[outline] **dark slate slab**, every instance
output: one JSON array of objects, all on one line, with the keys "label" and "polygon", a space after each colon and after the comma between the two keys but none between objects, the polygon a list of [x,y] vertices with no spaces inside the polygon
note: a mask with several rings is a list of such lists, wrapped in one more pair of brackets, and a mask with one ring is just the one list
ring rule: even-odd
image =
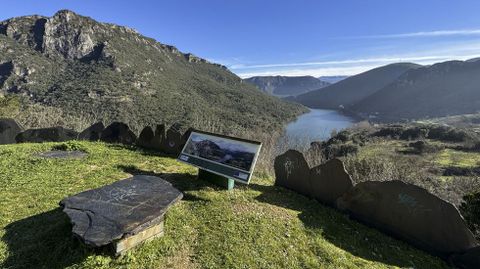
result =
[{"label": "dark slate slab", "polygon": [[62,142],[77,139],[78,133],[73,130],[63,128],[63,127],[58,126],[56,127],[45,128],[37,129],[30,129],[18,134],[16,137],[16,141],[19,143],[28,142],[38,143],[47,142]]},{"label": "dark slate slab", "polygon": [[0,119],[0,145],[5,144],[12,144],[16,143],[15,137],[23,130],[21,128],[15,120],[11,119]]},{"label": "dark slate slab", "polygon": [[80,133],[78,137],[81,140],[97,141],[100,140],[101,136],[102,133],[105,128],[104,124],[101,122],[99,122],[92,125]]},{"label": "dark slate slab", "polygon": [[169,128],[169,129],[166,134],[162,148],[165,153],[173,155],[179,155],[182,149],[182,134],[174,128]]},{"label": "dark slate slab", "polygon": [[311,195],[310,173],[310,169],[302,153],[295,150],[289,150],[283,154],[276,157],[274,162],[275,178],[275,185],[284,187],[304,195],[309,196]]},{"label": "dark slate slab", "polygon": [[62,159],[80,159],[85,157],[89,155],[85,152],[81,151],[63,151],[58,150],[54,151],[51,151],[39,153],[37,156],[45,158]]},{"label": "dark slate slab", "polygon": [[310,175],[311,193],[312,197],[320,201],[333,206],[336,204],[336,200],[354,186],[353,185],[352,179],[345,169],[343,162],[338,159],[332,159],[321,165],[315,167],[310,170]]},{"label": "dark slate slab", "polygon": [[153,149],[154,147],[154,141],[155,135],[153,130],[150,126],[146,126],[141,132],[137,140],[136,144],[141,147],[149,149]]},{"label": "dark slate slab", "polygon": [[477,246],[477,242],[456,207],[452,204],[432,194],[420,187],[400,181],[388,181],[384,182],[372,181],[360,182],[338,199],[337,204],[339,208],[348,210],[352,216],[364,222],[405,240],[416,246],[436,255],[447,257],[453,253],[461,253]]},{"label": "dark slate slab", "polygon": [[146,228],[163,221],[163,216],[172,205],[183,197],[182,193],[171,185],[170,183],[158,177],[141,175],[130,178],[118,181],[110,185],[80,193],[76,195],[66,198],[60,202],[64,212],[69,216],[73,225],[73,233],[88,245],[96,247],[104,246],[126,237],[139,233]]},{"label": "dark slate slab", "polygon": [[480,268],[480,247],[475,247],[462,254],[458,255],[460,254],[453,255],[450,259],[457,268],[468,269],[476,269]]},{"label": "dark slate slab", "polygon": [[118,143],[128,145],[130,145],[135,143],[137,138],[135,134],[132,132],[127,124],[119,122],[114,122],[104,129],[101,135],[101,140],[108,143]]}]

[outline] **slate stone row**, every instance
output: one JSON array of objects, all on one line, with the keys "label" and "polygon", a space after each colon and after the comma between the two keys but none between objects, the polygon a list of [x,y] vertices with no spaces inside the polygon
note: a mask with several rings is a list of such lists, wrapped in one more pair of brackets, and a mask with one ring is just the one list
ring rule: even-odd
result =
[{"label": "slate stone row", "polygon": [[308,165],[302,153],[294,150],[289,150],[276,158],[274,164],[276,180],[275,185],[284,187],[317,200],[347,213],[354,218],[435,255],[447,259],[459,268],[480,268],[480,247],[459,211],[454,205],[432,194],[420,187],[397,180],[384,182],[372,181],[362,182],[354,185],[342,162],[337,159],[332,159],[321,165],[311,168]]},{"label": "slate stone row", "polygon": [[0,119],[0,144],[9,144],[31,142],[31,143],[54,142],[62,142],[72,140],[76,140],[103,141],[109,143],[116,143],[128,145],[137,145],[144,148],[161,151],[167,154],[178,155],[185,144],[189,136],[192,129],[185,129],[181,124],[175,123],[167,130],[164,124],[157,125],[155,131],[149,126],[145,127],[138,137],[132,132],[127,124],[120,122],[113,122],[106,128],[102,122],[96,123],[79,133],[73,130],[67,129],[60,126],[45,128],[23,130],[19,124],[12,119]]}]

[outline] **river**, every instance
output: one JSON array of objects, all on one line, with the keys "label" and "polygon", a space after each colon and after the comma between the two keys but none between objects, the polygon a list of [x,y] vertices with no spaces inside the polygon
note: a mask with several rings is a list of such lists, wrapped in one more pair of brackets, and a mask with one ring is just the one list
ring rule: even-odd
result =
[{"label": "river", "polygon": [[313,141],[327,140],[330,137],[333,130],[339,131],[351,126],[355,123],[354,119],[346,116],[334,110],[316,109],[312,109],[307,113],[302,115],[294,121],[289,123],[286,128],[286,136],[290,139],[303,143],[309,143]]}]

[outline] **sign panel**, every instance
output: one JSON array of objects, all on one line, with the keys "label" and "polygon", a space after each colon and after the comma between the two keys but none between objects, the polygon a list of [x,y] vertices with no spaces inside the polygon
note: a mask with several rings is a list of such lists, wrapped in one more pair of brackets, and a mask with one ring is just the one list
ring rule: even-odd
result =
[{"label": "sign panel", "polygon": [[194,130],[191,133],[183,149],[178,158],[178,160],[195,166],[208,171],[234,180],[243,183],[248,184],[253,173],[254,167],[260,151],[261,146],[260,142],[253,141],[232,137]]}]

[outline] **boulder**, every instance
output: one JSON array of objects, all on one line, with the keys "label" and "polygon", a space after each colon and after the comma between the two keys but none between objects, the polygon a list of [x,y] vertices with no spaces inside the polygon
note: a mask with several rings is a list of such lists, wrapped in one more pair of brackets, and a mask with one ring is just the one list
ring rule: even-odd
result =
[{"label": "boulder", "polygon": [[78,238],[86,244],[95,247],[105,246],[127,237],[140,233],[158,223],[163,221],[164,215],[171,206],[183,197],[182,193],[171,185],[170,183],[158,177],[142,175],[138,175],[131,178],[118,181],[103,187],[83,192],[64,199],[59,204],[70,219],[73,225],[72,231]]},{"label": "boulder", "polygon": [[108,143],[119,143],[123,144],[130,145],[135,143],[137,139],[136,136],[125,123],[118,122],[114,122],[105,128],[101,135],[100,141],[101,140]]},{"label": "boulder", "polygon": [[78,139],[83,140],[96,141],[100,140],[101,136],[102,133],[105,128],[104,124],[101,122],[99,122],[92,125],[83,131],[79,134]]},{"label": "boulder", "polygon": [[462,254],[453,255],[450,259],[450,260],[457,268],[466,269],[476,269],[480,268],[480,247],[475,247]]},{"label": "boulder", "polygon": [[20,133],[16,136],[16,140],[18,143],[31,142],[35,143],[50,142],[62,142],[77,139],[78,133],[72,130],[66,129],[62,127],[58,126],[56,127],[45,128],[39,129],[30,129]]},{"label": "boulder", "polygon": [[0,119],[0,145],[5,144],[12,144],[16,143],[15,137],[23,130],[21,128],[14,119]]},{"label": "boulder", "polygon": [[337,199],[353,187],[352,179],[345,169],[343,162],[337,159],[332,159],[321,165],[315,167],[310,170],[310,174],[311,196],[316,199],[324,203],[331,205],[335,205]]},{"label": "boulder", "polygon": [[301,194],[309,196],[311,195],[310,172],[309,166],[304,157],[303,154],[295,150],[289,150],[283,154],[276,157],[274,162],[275,178],[275,185],[283,187],[297,192]]},{"label": "boulder", "polygon": [[337,200],[337,207],[349,211],[354,218],[378,228],[406,241],[433,254],[445,257],[452,253],[460,253],[477,246],[477,242],[457,209],[454,205],[431,194],[426,190],[417,186],[399,181],[388,181],[384,182],[368,181],[359,183]]}]

